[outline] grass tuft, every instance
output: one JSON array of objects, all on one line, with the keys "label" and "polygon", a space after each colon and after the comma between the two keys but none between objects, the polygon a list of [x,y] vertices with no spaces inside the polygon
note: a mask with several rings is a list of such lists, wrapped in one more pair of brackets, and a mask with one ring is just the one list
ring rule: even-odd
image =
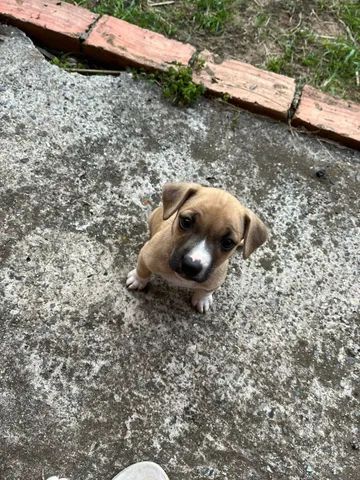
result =
[{"label": "grass tuft", "polygon": [[192,105],[204,94],[205,90],[204,86],[195,84],[192,80],[192,69],[189,67],[185,67],[181,65],[175,65],[170,67],[167,71],[161,74],[160,80],[162,85],[162,89],[164,97],[170,100],[174,104],[180,106],[188,106]]},{"label": "grass tuft", "polygon": [[182,107],[188,107],[194,105],[205,92],[205,87],[201,84],[195,84],[192,80],[193,69],[190,67],[186,67],[178,63],[174,63],[167,71],[150,73],[143,70],[136,69],[132,70],[134,79],[143,79],[153,84],[156,84],[160,86],[164,97],[174,105]]},{"label": "grass tuft", "polygon": [[222,32],[224,28],[224,25],[232,18],[231,7],[233,1],[229,0],[197,0],[193,2],[190,2],[194,4],[194,9],[193,22],[197,27],[213,34],[218,34]]}]

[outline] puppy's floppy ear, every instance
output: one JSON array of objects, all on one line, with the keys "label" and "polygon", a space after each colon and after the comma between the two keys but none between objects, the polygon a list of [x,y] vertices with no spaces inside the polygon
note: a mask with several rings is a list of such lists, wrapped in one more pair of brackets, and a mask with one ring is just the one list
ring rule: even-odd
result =
[{"label": "puppy's floppy ear", "polygon": [[163,219],[166,220],[172,215],[192,196],[200,189],[200,185],[193,183],[168,183],[164,185],[162,194],[163,212]]},{"label": "puppy's floppy ear", "polygon": [[243,240],[244,244],[243,249],[243,258],[246,259],[261,245],[267,240],[268,236],[267,228],[264,224],[254,213],[247,209],[246,210],[244,221],[244,236]]}]

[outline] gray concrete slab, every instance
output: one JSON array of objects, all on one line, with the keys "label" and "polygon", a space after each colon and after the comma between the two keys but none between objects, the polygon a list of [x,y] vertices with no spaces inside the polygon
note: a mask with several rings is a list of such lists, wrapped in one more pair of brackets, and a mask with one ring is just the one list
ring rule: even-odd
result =
[{"label": "gray concrete slab", "polygon": [[[9,27],[2,27],[0,47],[0,193],[1,287],[0,434],[1,449],[0,478],[8,480],[62,475],[75,480],[108,480],[122,468],[140,459],[160,462],[172,480],[319,479],[360,480],[359,405],[359,338],[357,257],[360,251],[357,218],[359,211],[359,154],[303,136],[291,135],[284,125],[203,99],[195,109],[177,109],[162,100],[160,90],[125,73],[118,78],[81,76],[67,73],[46,62],[25,35]],[[271,241],[245,262],[237,255],[211,314],[203,316],[190,309],[188,292],[170,288],[156,278],[146,293],[130,293],[123,284],[146,234],[146,217],[158,200],[163,182],[171,180],[189,180],[227,188],[263,218],[270,228]]]}]

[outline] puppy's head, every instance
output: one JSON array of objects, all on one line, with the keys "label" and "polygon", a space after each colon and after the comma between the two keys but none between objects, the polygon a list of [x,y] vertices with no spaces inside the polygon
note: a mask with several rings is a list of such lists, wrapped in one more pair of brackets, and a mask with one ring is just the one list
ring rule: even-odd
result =
[{"label": "puppy's head", "polygon": [[267,231],[265,226],[257,216],[243,206],[230,194],[220,189],[204,187],[197,184],[187,183],[169,183],[164,186],[162,199],[164,221],[174,215],[174,221],[172,227],[173,248],[169,262],[171,269],[184,278],[202,283],[207,280],[213,270],[225,261],[235,252],[238,247],[243,246],[243,255],[245,259],[267,239]]}]

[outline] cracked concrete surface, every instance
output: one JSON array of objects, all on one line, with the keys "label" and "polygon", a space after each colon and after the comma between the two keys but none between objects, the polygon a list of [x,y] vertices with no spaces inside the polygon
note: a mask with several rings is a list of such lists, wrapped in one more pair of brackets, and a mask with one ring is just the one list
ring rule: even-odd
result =
[{"label": "cracked concrete surface", "polygon": [[[0,477],[5,480],[42,479],[56,474],[75,480],[107,480],[132,462],[150,459],[160,463],[172,480],[318,479],[355,480],[360,479],[358,263],[359,245],[359,153],[288,132],[286,126],[205,100],[192,109],[178,109],[163,101],[158,89],[125,73],[117,78],[71,75],[46,62],[27,37],[14,28],[1,27],[0,48],[0,335]],[[146,293],[131,293],[125,289],[125,278],[146,235],[146,217],[159,200],[162,183],[171,180],[190,180],[227,189],[260,215],[269,227],[272,239],[245,262],[235,256],[226,283],[216,295],[213,311],[204,317],[191,310],[188,291],[172,289],[156,278]]]}]

